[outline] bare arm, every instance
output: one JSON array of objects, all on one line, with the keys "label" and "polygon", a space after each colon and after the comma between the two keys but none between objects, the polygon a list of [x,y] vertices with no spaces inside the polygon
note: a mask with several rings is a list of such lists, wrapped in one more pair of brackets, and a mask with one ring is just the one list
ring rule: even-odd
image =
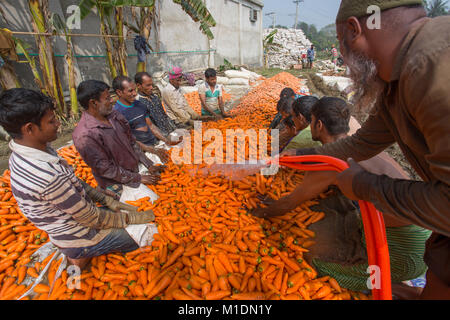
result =
[{"label": "bare arm", "polygon": [[291,211],[304,202],[315,198],[327,190],[329,186],[333,184],[336,178],[337,172],[325,171],[323,172],[307,172],[302,183],[290,194],[274,202],[265,208],[258,208],[252,213],[256,216],[261,217],[268,217],[281,216]]}]

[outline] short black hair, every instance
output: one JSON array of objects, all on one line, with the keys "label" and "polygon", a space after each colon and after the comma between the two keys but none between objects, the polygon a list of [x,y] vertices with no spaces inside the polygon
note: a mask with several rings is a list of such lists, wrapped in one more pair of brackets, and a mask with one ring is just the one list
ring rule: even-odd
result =
[{"label": "short black hair", "polygon": [[87,80],[80,83],[77,88],[77,98],[81,105],[85,109],[89,109],[89,101],[92,99],[98,101],[101,95],[105,90],[109,90],[110,86],[103,81],[95,80]]},{"label": "short black hair", "polygon": [[320,100],[316,97],[312,96],[302,96],[294,101],[293,106],[293,111],[298,117],[300,114],[303,115],[308,122],[311,123],[311,111],[312,107]]},{"label": "short black hair", "polygon": [[283,100],[279,100],[281,101],[281,103],[279,107],[279,112],[283,112],[289,114],[291,114],[292,113],[293,105],[294,100],[292,99],[287,98]]},{"label": "short black hair", "polygon": [[349,125],[350,117],[350,110],[345,100],[339,98],[333,97],[323,97],[313,106],[311,112],[317,120],[321,120],[324,125],[330,134],[331,135],[335,136],[335,135],[348,133],[350,129]]},{"label": "short black hair", "polygon": [[4,91],[0,96],[0,124],[13,139],[22,137],[21,128],[28,123],[33,123],[40,127],[42,118],[48,110],[55,110],[55,104],[53,100],[39,91],[21,88],[15,88]]},{"label": "short black hair", "polygon": [[134,78],[135,83],[138,84],[142,84],[143,82],[143,78],[146,76],[150,78],[151,79],[152,79],[151,75],[149,73],[145,72],[140,72],[136,73],[136,74]]},{"label": "short black hair", "polygon": [[129,77],[128,76],[120,75],[113,79],[112,85],[114,92],[117,90],[122,90],[124,89],[123,84],[123,82],[128,81],[126,82],[133,83],[133,80]]},{"label": "short black hair", "polygon": [[205,73],[205,77],[207,78],[216,77],[217,75],[216,71],[214,69],[210,68],[206,69]]}]

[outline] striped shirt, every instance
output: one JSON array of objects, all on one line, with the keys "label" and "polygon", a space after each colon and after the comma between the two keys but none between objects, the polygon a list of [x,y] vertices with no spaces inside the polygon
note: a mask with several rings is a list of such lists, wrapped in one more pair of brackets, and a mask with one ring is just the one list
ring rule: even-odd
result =
[{"label": "striped shirt", "polygon": [[49,147],[47,152],[24,146],[11,141],[9,145],[12,152],[9,161],[9,166],[11,173],[11,184],[12,192],[23,214],[38,228],[47,232],[52,243],[60,248],[75,248],[86,247],[98,244],[102,240],[110,233],[111,229],[101,230],[91,227],[99,224],[103,217],[92,201],[87,195],[80,181],[75,175],[72,168],[62,159],[58,157],[57,153]]}]

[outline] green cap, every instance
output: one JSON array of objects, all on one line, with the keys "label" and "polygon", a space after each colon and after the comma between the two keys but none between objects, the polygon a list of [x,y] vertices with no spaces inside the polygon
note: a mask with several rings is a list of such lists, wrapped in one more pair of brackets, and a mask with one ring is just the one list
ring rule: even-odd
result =
[{"label": "green cap", "polygon": [[336,23],[345,22],[349,18],[353,16],[358,18],[366,16],[372,14],[366,10],[371,6],[374,5],[379,7],[381,11],[392,9],[397,7],[413,5],[423,5],[423,0],[342,0],[336,19]]}]

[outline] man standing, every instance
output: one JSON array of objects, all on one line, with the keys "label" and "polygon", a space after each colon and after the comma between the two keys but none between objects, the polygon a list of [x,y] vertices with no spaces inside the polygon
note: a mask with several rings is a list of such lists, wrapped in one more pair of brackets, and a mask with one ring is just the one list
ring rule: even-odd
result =
[{"label": "man standing", "polygon": [[[113,101],[109,91],[110,87],[104,82],[93,80],[82,81],[77,90],[77,95],[81,105],[85,109],[78,124],[73,133],[73,139],[75,146],[88,166],[92,168],[93,175],[102,189],[111,188],[115,191],[120,190],[123,184],[135,188],[142,184],[155,184],[159,179],[160,167],[155,167],[152,162],[145,155],[131,133],[127,120],[117,111],[113,109]],[[145,176],[138,173],[139,162],[149,169],[150,174]]]},{"label": "man standing", "polygon": [[314,64],[315,56],[315,52],[314,45],[311,45],[310,49],[307,50],[308,68],[311,69],[313,68]]},{"label": "man standing", "polygon": [[332,53],[332,61],[335,66],[336,66],[338,57],[338,52],[334,44],[332,44],[331,55]]},{"label": "man standing", "polygon": [[162,98],[169,118],[173,120],[177,126],[181,128],[186,126],[193,127],[194,120],[203,120],[189,105],[182,92],[181,91],[180,87],[182,76],[182,69],[178,67],[172,67],[169,72],[169,83],[162,91]]},{"label": "man standing", "polygon": [[398,143],[408,161],[424,181],[400,180],[370,173],[350,159],[350,168],[338,176],[337,185],[348,198],[370,201],[386,215],[390,215],[434,231],[427,243],[424,259],[428,267],[426,286],[422,294],[421,299],[450,299],[450,95],[448,88],[450,75],[450,16],[428,19],[421,0],[376,1],[381,10],[381,28],[375,30],[370,24],[366,9],[375,2],[368,0],[343,0],[336,21],[336,28],[342,54],[348,67],[356,89],[355,100],[359,110],[373,106],[368,119],[357,133],[352,136],[314,150],[297,150],[297,154],[317,153],[345,159],[352,158],[358,162],[375,156],[394,143]]}]

